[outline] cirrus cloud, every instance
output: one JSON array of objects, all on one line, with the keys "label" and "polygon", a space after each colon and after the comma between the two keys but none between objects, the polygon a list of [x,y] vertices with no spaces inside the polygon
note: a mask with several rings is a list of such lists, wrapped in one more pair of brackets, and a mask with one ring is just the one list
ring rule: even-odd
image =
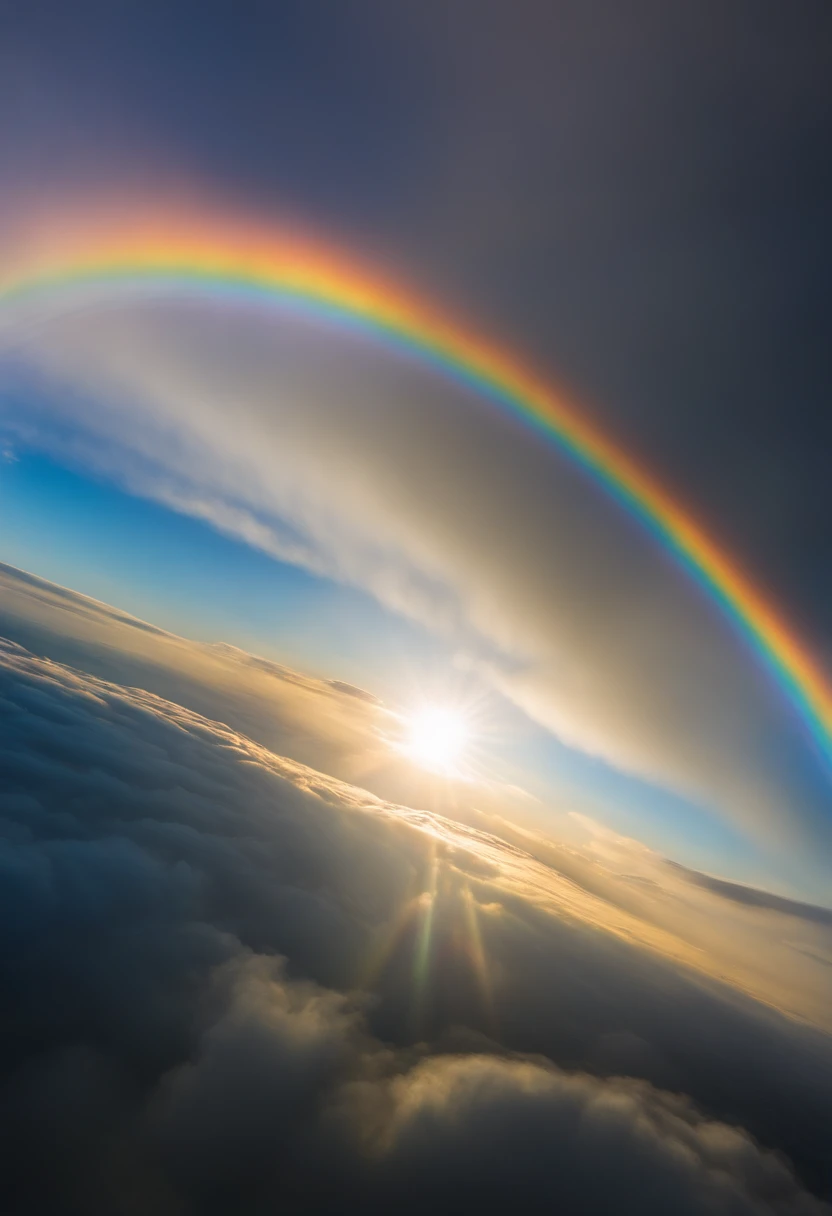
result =
[{"label": "cirrus cloud", "polygon": [[727,628],[646,538],[560,457],[463,392],[354,341],[288,318],[128,300],[115,309],[41,318],[22,346],[47,377],[8,396],[2,423],[19,441],[45,447],[284,560],[368,591],[388,607],[428,627],[501,691],[564,741],[675,789],[734,818],[745,829],[808,843],[828,836],[828,820],[802,737],[782,697]]}]

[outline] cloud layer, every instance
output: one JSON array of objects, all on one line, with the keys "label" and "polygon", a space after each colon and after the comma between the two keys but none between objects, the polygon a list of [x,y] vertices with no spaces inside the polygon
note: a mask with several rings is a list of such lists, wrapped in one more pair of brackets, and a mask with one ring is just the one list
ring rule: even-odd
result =
[{"label": "cloud layer", "polygon": [[[832,1049],[827,1035],[787,1019],[645,946],[594,920],[589,893],[518,846],[423,812],[406,810],[267,751],[230,729],[149,693],[104,682],[4,642],[0,664],[2,819],[3,1126],[11,1150],[2,1182],[6,1211],[82,1213],[332,1211],[334,1206],[501,1210],[521,1196],[524,1209],[594,1213],[628,1195],[641,1212],[817,1215],[826,1209],[803,1188],[826,1186],[823,1129],[828,1121]],[[791,1156],[805,1178],[802,1186],[773,1149]]]}]

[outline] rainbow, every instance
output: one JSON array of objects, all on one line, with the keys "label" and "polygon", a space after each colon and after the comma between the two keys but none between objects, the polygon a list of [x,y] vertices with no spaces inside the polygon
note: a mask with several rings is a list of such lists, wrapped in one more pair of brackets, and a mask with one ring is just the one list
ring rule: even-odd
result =
[{"label": "rainbow", "polygon": [[89,290],[96,296],[137,290],[158,295],[187,294],[287,308],[356,330],[429,366],[513,415],[560,449],[645,528],[670,553],[718,607],[778,683],[800,715],[826,762],[832,764],[832,688],[816,661],[760,590],[652,475],[516,357],[343,256],[292,232],[248,226],[224,218],[213,222],[188,215],[179,220],[101,223],[47,229],[0,279],[0,316],[27,305],[76,303]]}]

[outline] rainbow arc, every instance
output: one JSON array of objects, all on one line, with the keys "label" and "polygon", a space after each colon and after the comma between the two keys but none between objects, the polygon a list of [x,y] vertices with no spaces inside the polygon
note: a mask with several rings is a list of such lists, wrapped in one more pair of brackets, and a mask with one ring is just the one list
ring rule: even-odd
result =
[{"label": "rainbow arc", "polygon": [[119,294],[139,290],[164,295],[188,294],[295,310],[359,331],[430,366],[518,418],[566,454],[648,530],[717,605],[797,709],[826,760],[832,763],[832,687],[820,666],[777,609],[737,564],[651,474],[600,430],[597,425],[509,352],[473,333],[462,324],[321,245],[278,230],[259,230],[226,219],[215,221],[186,216],[186,220],[146,221],[69,229],[21,260],[0,282],[0,309],[7,312],[28,303],[72,304],[87,291]]}]

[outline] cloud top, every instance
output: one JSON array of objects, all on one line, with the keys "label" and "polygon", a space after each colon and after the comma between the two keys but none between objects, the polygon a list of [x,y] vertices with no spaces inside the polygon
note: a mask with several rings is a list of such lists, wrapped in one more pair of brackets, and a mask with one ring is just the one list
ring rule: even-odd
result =
[{"label": "cloud top", "polygon": [[[2,733],[2,942],[6,1080],[0,1115],[12,1151],[2,1185],[7,1206],[33,1212],[54,1210],[57,1195],[69,1195],[77,1211],[254,1212],[277,1202],[327,1212],[336,1201],[373,1210],[430,1206],[449,1213],[468,1203],[499,1211],[520,1193],[528,1210],[596,1211],[627,1192],[641,1212],[819,1215],[827,1209],[805,1188],[824,1185],[823,1128],[828,1121],[832,1050],[828,1035],[783,1017],[663,953],[659,939],[639,945],[608,903],[606,925],[590,892],[516,843],[391,803],[268,751],[231,729],[142,690],[102,681],[4,642],[0,651]],[[806,1181],[801,1184],[774,1149],[791,1156]]]}]

